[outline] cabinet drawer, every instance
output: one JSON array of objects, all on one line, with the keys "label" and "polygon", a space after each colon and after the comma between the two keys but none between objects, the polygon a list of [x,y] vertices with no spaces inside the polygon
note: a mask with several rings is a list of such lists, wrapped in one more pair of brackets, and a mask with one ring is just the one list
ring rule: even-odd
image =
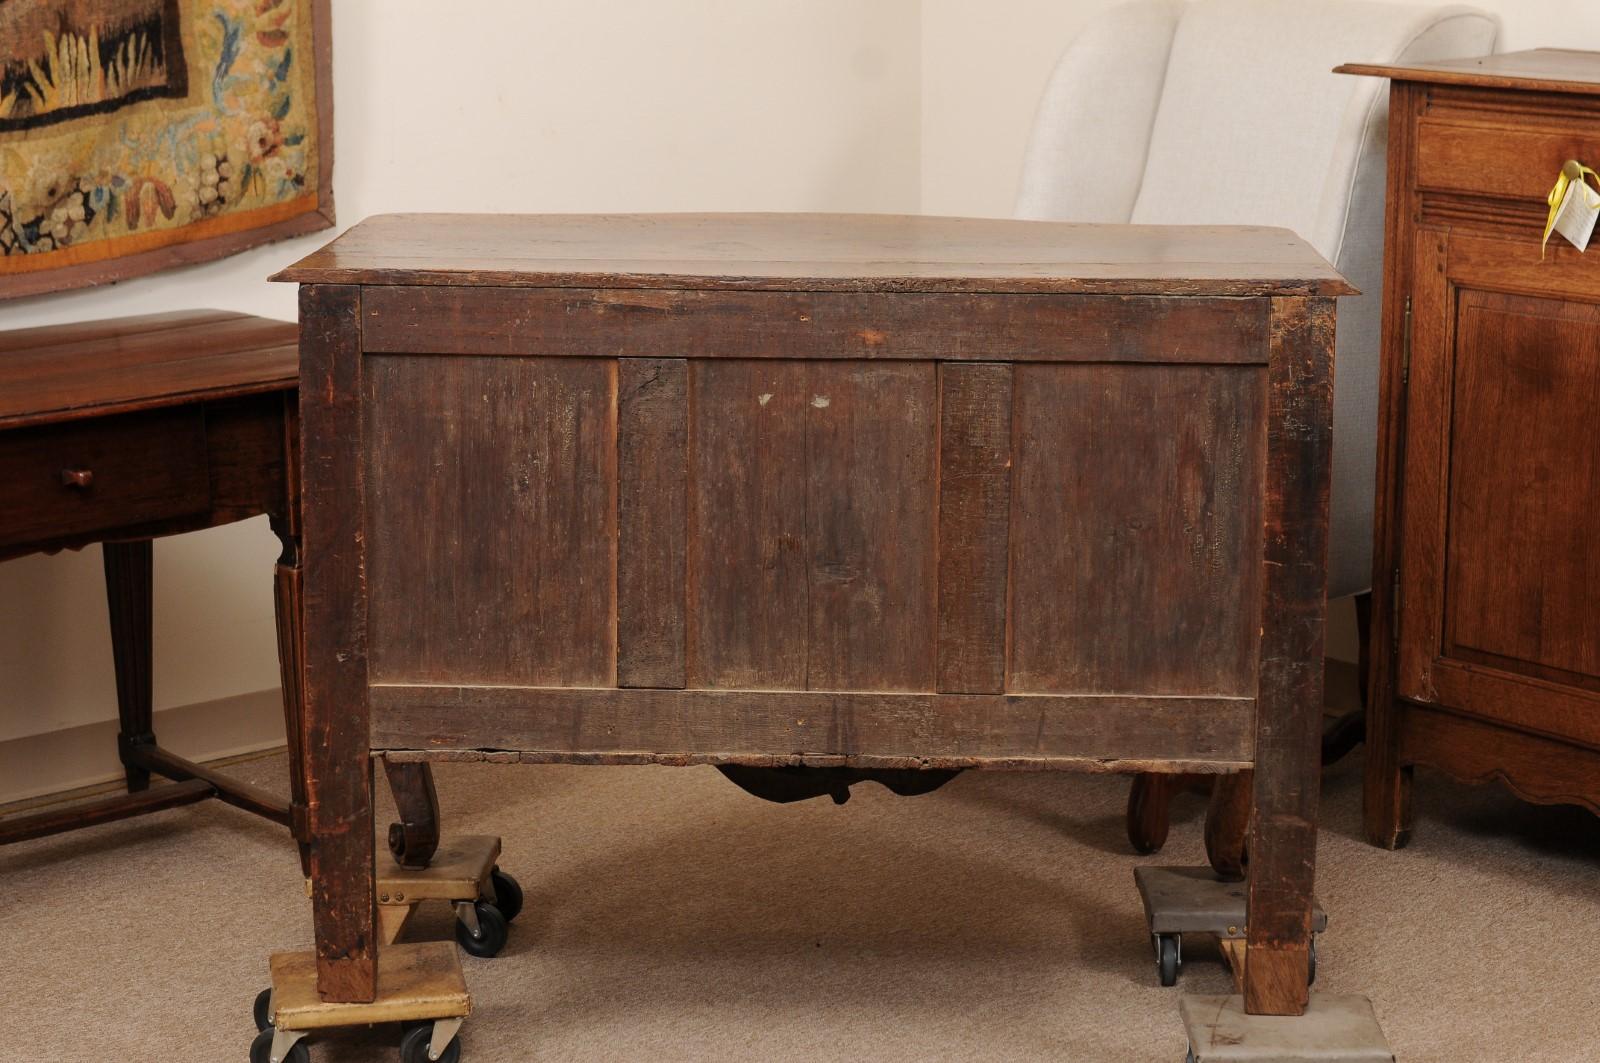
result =
[{"label": "cabinet drawer", "polygon": [[1417,182],[1420,189],[1532,201],[1542,206],[1565,161],[1574,158],[1592,167],[1600,168],[1600,129],[1574,130],[1509,129],[1500,127],[1424,119],[1418,123]]},{"label": "cabinet drawer", "polygon": [[204,414],[197,408],[156,411],[0,433],[0,489],[5,497],[0,509],[0,547],[24,545],[206,512],[210,505]]}]

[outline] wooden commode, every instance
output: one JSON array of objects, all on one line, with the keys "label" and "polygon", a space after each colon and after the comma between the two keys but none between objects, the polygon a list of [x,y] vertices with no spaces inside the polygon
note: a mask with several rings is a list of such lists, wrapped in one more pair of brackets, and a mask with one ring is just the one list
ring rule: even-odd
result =
[{"label": "wooden commode", "polygon": [[329,1002],[380,996],[368,760],[691,765],[879,771],[1021,770],[1254,772],[1245,1002],[1252,1013],[1297,1014],[1306,1008],[1316,830],[1334,299],[1351,287],[1293,233],[1272,229],[1109,226],[878,216],[781,215],[405,216],[373,217],[278,276],[301,284],[305,595],[305,750],[320,995]]}]

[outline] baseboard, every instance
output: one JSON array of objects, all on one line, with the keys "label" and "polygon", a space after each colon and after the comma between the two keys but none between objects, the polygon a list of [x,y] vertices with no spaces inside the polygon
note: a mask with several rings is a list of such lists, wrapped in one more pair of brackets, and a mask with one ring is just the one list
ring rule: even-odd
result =
[{"label": "baseboard", "polygon": [[[92,791],[124,779],[116,749],[117,721],[111,720],[0,742],[0,806],[54,799],[66,794]],[[154,714],[154,728],[162,745],[191,760],[206,762],[277,748],[285,744],[281,691],[275,688],[202,703],[160,710]]]}]

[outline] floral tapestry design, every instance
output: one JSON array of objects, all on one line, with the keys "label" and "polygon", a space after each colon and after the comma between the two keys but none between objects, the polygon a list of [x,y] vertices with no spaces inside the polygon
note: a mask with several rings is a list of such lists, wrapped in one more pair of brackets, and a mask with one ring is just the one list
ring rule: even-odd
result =
[{"label": "floral tapestry design", "polygon": [[0,297],[109,281],[169,265],[213,258],[260,242],[332,225],[327,16],[324,0],[0,0]]}]

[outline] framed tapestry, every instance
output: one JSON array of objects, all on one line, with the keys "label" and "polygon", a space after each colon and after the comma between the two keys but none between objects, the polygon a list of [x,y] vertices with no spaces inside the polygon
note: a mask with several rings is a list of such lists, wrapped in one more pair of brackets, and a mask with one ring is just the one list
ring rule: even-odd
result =
[{"label": "framed tapestry", "polygon": [[333,225],[330,0],[0,0],[0,299],[87,286],[222,256],[267,242]]}]

